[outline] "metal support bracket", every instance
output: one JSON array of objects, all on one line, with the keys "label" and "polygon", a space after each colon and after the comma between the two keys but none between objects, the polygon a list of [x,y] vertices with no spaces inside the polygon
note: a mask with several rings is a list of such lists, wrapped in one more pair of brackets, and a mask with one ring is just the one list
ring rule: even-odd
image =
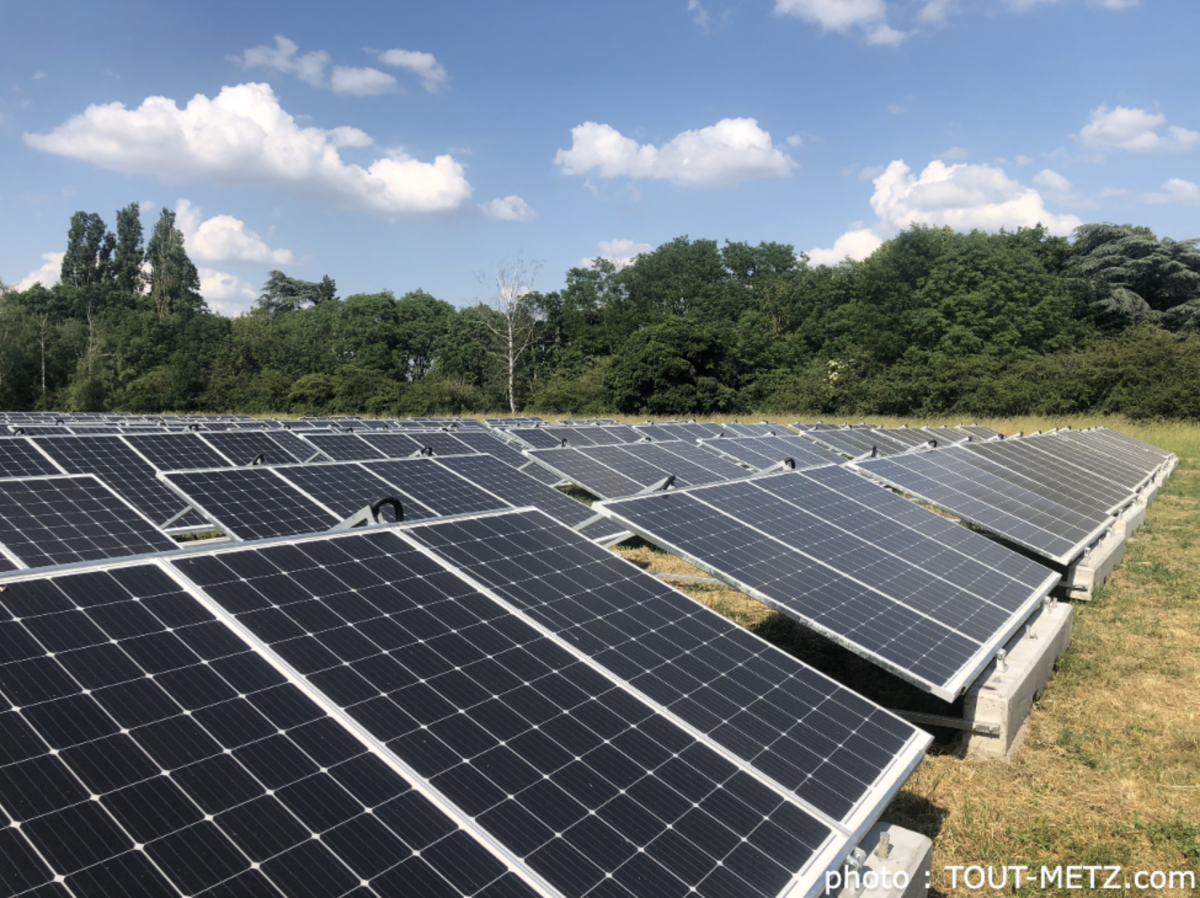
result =
[{"label": "metal support bracket", "polygon": [[383,505],[390,505],[395,513],[395,522],[401,522],[403,518],[403,509],[399,499],[391,496],[384,496],[348,517],[338,524],[331,528],[329,532],[339,532],[373,524],[391,523],[380,518],[379,513]]},{"label": "metal support bracket", "polygon": [[176,514],[159,526],[159,529],[164,530],[187,515],[191,511],[196,510],[193,505],[189,503],[184,509]]},{"label": "metal support bracket", "polygon": [[912,723],[929,726],[954,729],[985,735],[999,736],[1000,732],[1000,725],[996,723],[982,723],[948,716],[892,709],[892,713]]}]

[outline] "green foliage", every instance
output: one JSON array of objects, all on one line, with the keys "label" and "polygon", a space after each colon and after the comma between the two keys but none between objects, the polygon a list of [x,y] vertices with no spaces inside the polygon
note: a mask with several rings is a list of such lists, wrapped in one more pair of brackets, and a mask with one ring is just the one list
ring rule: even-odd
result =
[{"label": "green foliage", "polygon": [[457,308],[419,289],[397,297],[389,290],[339,299],[332,277],[310,282],[273,270],[254,309],[231,320],[208,310],[172,212],[163,209],[147,240],[136,203],[117,211],[115,236],[97,213],[77,212],[70,221],[61,284],[16,292],[0,287],[0,402],[7,408],[124,409],[141,412],[201,410],[256,413],[473,414],[514,405],[555,414],[588,415],[611,413],[681,415],[760,410],[781,416],[984,415],[1119,413],[1135,418],[1200,418],[1200,241],[1162,239],[1143,227],[1085,224],[1069,242],[1038,227],[989,234],[913,224],[863,261],[813,267],[788,244],[726,242],[680,237],[624,263],[601,259],[567,272],[563,289],[546,294],[520,289],[508,317],[503,303]]}]

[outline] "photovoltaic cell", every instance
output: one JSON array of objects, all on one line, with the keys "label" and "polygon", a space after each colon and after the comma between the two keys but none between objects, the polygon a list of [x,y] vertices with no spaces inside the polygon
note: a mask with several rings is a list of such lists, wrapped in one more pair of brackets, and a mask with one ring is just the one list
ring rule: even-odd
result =
[{"label": "photovoltaic cell", "polygon": [[1109,513],[1131,500],[1132,494],[1122,487],[1100,479],[1052,455],[1038,451],[1026,441],[1017,440],[964,444],[963,448],[969,452],[972,462],[988,471],[1054,500],[1065,507],[1087,512]]},{"label": "photovoltaic cell", "polygon": [[162,532],[93,475],[72,475],[0,481],[0,543],[26,567],[31,568],[174,550],[179,544]]},{"label": "photovoltaic cell", "polygon": [[557,437],[548,431],[541,428],[529,427],[513,427],[504,431],[514,438],[527,445],[536,449],[561,447],[563,437]]},{"label": "photovoltaic cell", "polygon": [[322,459],[326,457],[318,448],[304,440],[292,431],[270,431],[269,437],[282,450],[301,462],[306,462],[312,460],[314,455]]},{"label": "photovoltaic cell", "polygon": [[1129,492],[1133,492],[1140,488],[1160,463],[1157,459],[1150,459],[1141,453],[1112,445],[1102,436],[1094,433],[1035,435],[1016,440],[1037,450],[1068,462],[1096,477],[1119,485]]},{"label": "photovoltaic cell", "polygon": [[67,894],[93,896],[265,895],[313,896],[406,894],[524,898],[536,894],[487,848],[225,627],[156,565],[139,566],[10,583],[0,599],[5,638],[0,649],[1,732],[0,807],[16,823],[0,833],[0,887],[6,895]]},{"label": "photovoltaic cell", "polygon": [[[886,492],[835,466],[604,503],[598,508],[636,533],[751,594],[902,677],[950,702],[964,689],[1060,577],[1054,572],[1033,567],[1037,582],[1032,584],[972,555],[977,550],[995,554],[995,546],[963,529],[948,541],[927,522],[917,527],[873,507],[870,499],[847,491],[847,482],[860,491],[857,481],[879,493]],[[1003,549],[1015,562],[1014,571],[1031,570],[1025,560]],[[917,511],[927,519],[937,516],[909,503]]]},{"label": "photovoltaic cell", "polygon": [[35,448],[31,442],[21,437],[0,437],[0,477],[23,477],[59,474],[61,469]]},{"label": "photovoltaic cell", "polygon": [[321,506],[275,474],[271,468],[258,466],[187,472],[167,472],[159,475],[204,514],[217,523],[230,535],[240,539],[256,539],[325,531],[340,522],[340,517]]},{"label": "photovoltaic cell", "polygon": [[697,443],[682,441],[660,441],[653,443],[636,444],[627,448],[640,457],[657,462],[672,473],[681,474],[689,483],[696,484],[716,482],[744,477],[748,472],[738,464],[716,456],[700,447]]},{"label": "photovoltaic cell", "polygon": [[486,455],[445,456],[434,460],[438,466],[495,495],[512,507],[534,506],[555,520],[571,528],[596,514],[588,506],[551,487],[542,484]]}]

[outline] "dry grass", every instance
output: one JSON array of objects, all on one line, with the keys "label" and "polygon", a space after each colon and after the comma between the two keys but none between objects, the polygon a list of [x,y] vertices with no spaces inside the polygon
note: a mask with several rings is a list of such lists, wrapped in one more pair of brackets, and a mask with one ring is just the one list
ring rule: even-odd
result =
[{"label": "dry grass", "polygon": [[[943,750],[931,751],[885,814],[887,820],[927,834],[934,840],[934,891],[952,894],[947,865],[1121,865],[1130,870],[1194,870],[1200,880],[1200,539],[1200,427],[1183,424],[1133,424],[1123,421],[1080,418],[982,421],[1006,433],[1067,425],[1082,427],[1103,423],[1176,452],[1181,464],[1149,510],[1146,524],[1128,543],[1124,562],[1093,602],[1077,605],[1073,643],[1031,715],[1029,737],[1010,763],[969,761]],[[917,707],[924,698],[857,658],[824,643],[763,606],[724,586],[678,584],[700,601],[890,707]],[[618,551],[643,566],[678,573],[696,573],[689,566],[651,547],[640,545]],[[879,423],[961,423],[955,420],[924,422],[886,420]],[[1169,889],[1152,894],[1183,894]]]}]

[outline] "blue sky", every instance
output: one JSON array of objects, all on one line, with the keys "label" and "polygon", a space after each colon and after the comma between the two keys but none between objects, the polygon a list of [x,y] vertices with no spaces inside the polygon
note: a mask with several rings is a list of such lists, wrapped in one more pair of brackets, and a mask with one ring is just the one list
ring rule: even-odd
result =
[{"label": "blue sky", "polygon": [[88,4],[6,4],[0,29],[0,279],[12,286],[54,280],[71,213],[94,210],[113,225],[117,208],[138,200],[148,229],[163,206],[176,210],[211,306],[231,315],[245,308],[273,267],[303,279],[335,278],[341,294],[422,288],[458,305],[488,296],[475,277],[519,256],[544,262],[538,288],[557,289],[567,269],[599,254],[619,260],[678,236],[789,243],[821,263],[862,256],[911,221],[991,229],[1043,222],[1061,234],[1083,221],[1135,222],[1177,239],[1200,236],[1200,98],[1195,89],[1200,6],[1189,0],[681,0],[592,3],[322,3]]}]

